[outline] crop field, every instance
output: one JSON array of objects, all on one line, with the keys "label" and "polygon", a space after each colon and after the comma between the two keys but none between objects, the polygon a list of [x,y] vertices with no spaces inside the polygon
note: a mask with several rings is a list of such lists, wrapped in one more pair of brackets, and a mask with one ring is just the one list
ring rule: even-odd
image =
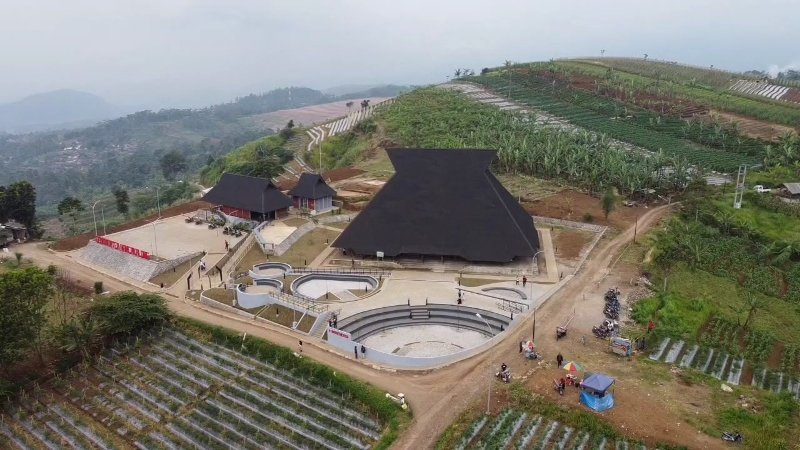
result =
[{"label": "crop field", "polygon": [[669,159],[664,155],[630,151],[605,137],[586,132],[575,132],[524,120],[523,114],[498,109],[492,105],[484,104],[444,89],[433,88],[417,90],[399,97],[393,104],[379,110],[376,119],[383,122],[387,138],[398,145],[414,147],[441,148],[498,148],[498,159],[495,166],[496,173],[524,174],[549,179],[559,179],[584,188],[592,192],[600,192],[608,180],[612,180],[619,191],[624,194],[646,188],[670,190],[679,185],[678,180],[687,177],[689,166]]},{"label": "crop field", "polygon": [[388,418],[357,399],[366,394],[355,392],[356,382],[332,379],[323,384],[319,369],[309,370],[313,364],[292,356],[290,350],[263,353],[257,342],[213,332],[225,345],[194,339],[185,329],[166,326],[104,350],[93,366],[85,365],[25,393],[15,403],[7,405],[0,422],[0,446],[4,449],[168,449],[198,448],[207,449],[307,449],[364,449],[374,445],[384,434]]},{"label": "crop field", "polygon": [[[679,81],[660,80],[654,76],[650,77],[625,72],[615,71],[613,75],[621,79],[635,84],[644,85],[658,84],[662,90],[677,101],[682,100],[702,105],[708,108],[721,110],[783,125],[796,127],[800,120],[800,107],[795,104],[770,99],[766,97],[752,96],[727,89],[730,85],[734,84],[735,80],[720,88],[702,86],[689,80]],[[556,67],[574,72],[602,78],[608,76],[608,68],[598,64],[580,61],[563,61],[555,63]]]},{"label": "crop field", "polygon": [[507,408],[495,417],[481,416],[468,425],[461,435],[456,437],[450,448],[458,450],[479,449],[503,450],[530,449],[596,450],[646,450],[643,444],[610,438],[600,435],[593,435],[589,432],[561,424],[555,420],[550,420],[541,416]]},{"label": "crop field", "polygon": [[800,389],[798,363],[798,352],[800,348],[796,345],[777,345],[775,336],[768,332],[759,330],[742,333],[737,324],[722,318],[715,318],[710,323],[696,344],[691,344],[679,339],[664,338],[649,356],[651,360],[698,370],[731,385],[750,385],[776,392],[791,392],[796,399],[800,399]]},{"label": "crop field", "polygon": [[[648,118],[646,127],[626,118],[626,107],[608,99],[595,100],[593,94],[550,83],[538,76],[528,76],[513,72],[510,76],[474,77],[470,80],[532,107],[564,119],[575,125],[655,152],[663,151],[666,155],[685,159],[689,163],[724,172],[735,170],[741,164],[756,164],[762,159],[755,155],[717,150],[693,143],[674,135],[681,132],[665,119],[654,119],[651,126]],[[667,125],[672,126],[673,133],[668,132]],[[664,127],[663,131],[658,131],[658,127]],[[583,97],[584,104],[580,104]]]}]

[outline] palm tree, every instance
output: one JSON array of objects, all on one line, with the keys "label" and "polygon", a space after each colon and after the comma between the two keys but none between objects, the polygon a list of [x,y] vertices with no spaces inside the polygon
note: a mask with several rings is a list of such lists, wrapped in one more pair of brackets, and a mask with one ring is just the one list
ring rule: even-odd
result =
[{"label": "palm tree", "polygon": [[91,361],[91,350],[98,338],[99,334],[99,326],[90,314],[85,314],[77,320],[74,320],[61,326],[57,332],[60,342],[60,348],[67,352],[78,352],[84,361]]},{"label": "palm tree", "polygon": [[352,106],[354,105],[354,102],[352,101],[350,101],[346,103],[346,107],[348,107],[348,114],[350,114]]},{"label": "palm tree", "polygon": [[457,68],[454,73],[454,78],[460,78],[462,74],[462,70],[459,68]]}]

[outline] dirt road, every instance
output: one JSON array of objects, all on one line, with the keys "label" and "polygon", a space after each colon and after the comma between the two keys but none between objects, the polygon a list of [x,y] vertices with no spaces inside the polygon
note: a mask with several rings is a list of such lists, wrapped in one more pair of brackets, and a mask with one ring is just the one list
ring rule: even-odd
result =
[{"label": "dirt road", "polygon": [[[489,352],[429,373],[379,371],[361,361],[355,362],[352,357],[336,353],[323,344],[309,342],[304,345],[305,355],[389,392],[406,394],[415,414],[415,419],[393,448],[414,450],[432,448],[441,433],[477,398],[486,394],[485,386],[490,356]],[[598,281],[604,277],[606,270],[635,235],[632,227],[611,240],[599,244],[598,250],[588,259],[584,268],[537,312],[537,324],[548,330],[555,327],[555,323],[575,307],[576,303],[584,294],[598,290]],[[184,301],[182,292],[172,292],[167,297],[171,308],[177,314],[211,323],[267,339],[290,348],[297,347],[298,336],[277,326],[256,325],[246,320],[227,316],[220,312]],[[65,256],[47,251],[38,244],[26,244],[21,251],[40,265],[55,264],[68,269],[74,277],[89,283],[102,280],[110,290],[135,289],[112,278],[104,276],[68,260]],[[647,437],[670,443],[687,445],[692,448],[705,449],[719,449],[719,442],[688,427],[676,430],[649,430]],[[529,337],[532,314],[512,334],[496,347],[492,365],[519,360],[517,342]],[[638,231],[643,234],[668,212],[668,205],[651,210],[639,218]],[[551,333],[543,333],[537,341],[544,355],[555,354],[557,344]],[[642,397],[646,392],[638,392]]]}]

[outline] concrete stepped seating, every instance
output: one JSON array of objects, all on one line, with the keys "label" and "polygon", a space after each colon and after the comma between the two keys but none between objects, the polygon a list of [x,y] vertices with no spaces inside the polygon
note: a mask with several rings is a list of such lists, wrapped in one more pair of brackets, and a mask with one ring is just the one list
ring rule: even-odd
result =
[{"label": "concrete stepped seating", "polygon": [[[498,313],[462,305],[458,306],[447,304],[429,304],[424,306],[415,306],[399,305],[374,309],[358,313],[348,317],[339,319],[338,328],[351,334],[353,340],[358,341],[384,330],[403,326],[426,325],[441,325],[466,328],[475,331],[486,334],[488,330],[484,321],[477,317],[475,313],[479,313],[490,325],[494,334],[498,333],[501,327],[508,330],[511,319]],[[427,320],[422,318],[427,316]]]},{"label": "concrete stepped seating", "polygon": [[147,282],[153,277],[158,267],[157,263],[143,259],[109,247],[90,241],[89,245],[85,248],[80,257],[91,264],[139,281]]}]

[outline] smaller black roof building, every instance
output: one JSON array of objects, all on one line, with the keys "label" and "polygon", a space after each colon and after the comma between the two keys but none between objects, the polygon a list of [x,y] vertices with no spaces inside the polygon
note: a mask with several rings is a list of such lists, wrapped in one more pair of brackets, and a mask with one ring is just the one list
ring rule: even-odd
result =
[{"label": "smaller black roof building", "polygon": [[263,213],[285,209],[293,205],[293,201],[276,187],[271,180],[235,174],[224,174],[217,185],[201,198],[205,202],[243,210]]},{"label": "smaller black roof building", "polygon": [[333,197],[337,192],[327,184],[319,174],[302,173],[295,187],[288,192],[288,196],[312,199],[318,199],[326,197]]}]

